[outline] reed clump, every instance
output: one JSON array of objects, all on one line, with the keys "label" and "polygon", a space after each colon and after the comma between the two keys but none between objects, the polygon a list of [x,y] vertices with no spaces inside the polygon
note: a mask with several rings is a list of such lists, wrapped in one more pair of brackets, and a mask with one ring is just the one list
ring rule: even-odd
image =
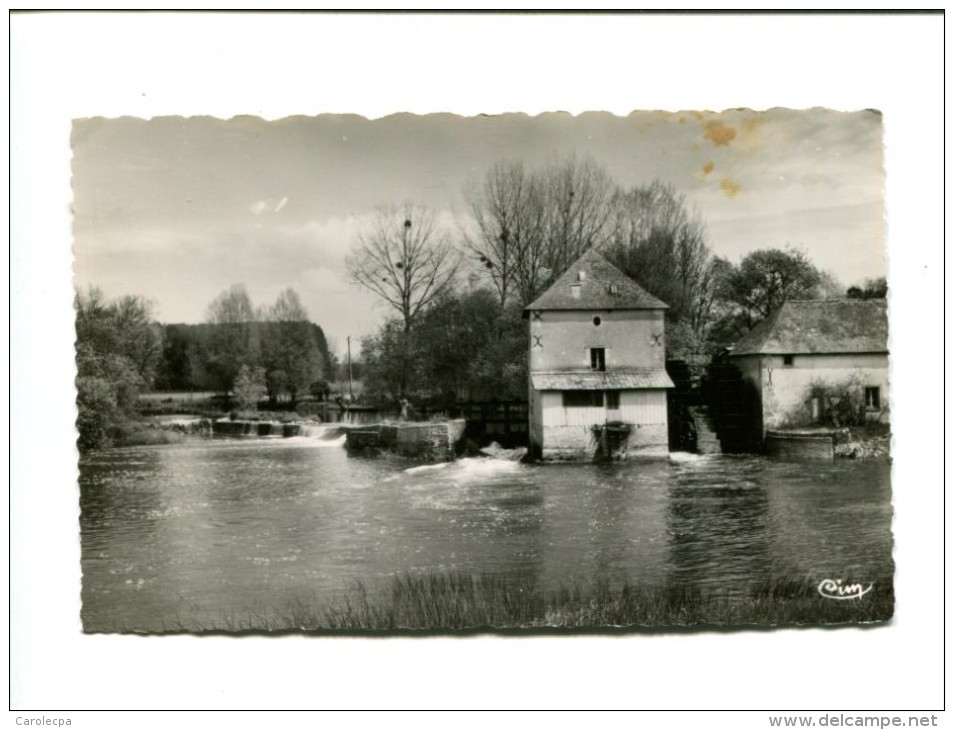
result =
[{"label": "reed clump", "polygon": [[743,595],[729,595],[683,585],[641,586],[628,583],[613,585],[606,581],[570,584],[553,591],[544,591],[533,579],[459,573],[404,574],[394,577],[388,590],[372,595],[362,583],[354,581],[342,598],[323,605],[295,601],[287,610],[272,617],[270,629],[390,631],[412,629],[485,629],[534,628],[584,629],[616,627],[753,626],[860,623],[890,620],[895,609],[891,577],[875,582],[872,592],[854,600],[831,600],[819,595],[812,581],[789,579],[763,581]]},{"label": "reed clump", "polygon": [[[813,579],[774,579],[755,584],[747,591],[730,595],[683,585],[642,586],[628,583],[614,584],[601,580],[569,584],[552,591],[544,591],[534,579],[495,575],[442,573],[398,574],[384,590],[371,593],[361,581],[352,581],[342,596],[332,600],[292,598],[284,607],[219,612],[215,619],[203,618],[198,605],[176,613],[174,620],[161,622],[163,632],[242,631],[349,631],[368,632],[531,629],[572,630],[698,627],[765,627],[806,624],[811,625],[863,624],[890,620],[894,612],[894,594],[891,575],[872,582],[870,591],[855,599],[835,600],[820,595]],[[131,630],[122,626],[112,632]]]}]

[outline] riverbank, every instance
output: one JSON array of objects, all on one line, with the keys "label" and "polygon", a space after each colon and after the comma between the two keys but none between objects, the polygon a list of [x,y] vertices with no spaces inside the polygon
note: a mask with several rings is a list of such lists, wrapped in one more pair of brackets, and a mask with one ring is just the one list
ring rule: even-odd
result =
[{"label": "riverbank", "polygon": [[821,426],[767,430],[765,441],[765,453],[771,457],[793,460],[821,460],[844,459],[862,460],[875,459],[886,460],[890,458],[890,429],[888,425],[875,423],[859,426],[834,428]]},{"label": "riverbank", "polygon": [[266,612],[246,611],[240,615],[223,613],[220,621],[198,625],[181,616],[168,631],[358,631],[539,629],[590,630],[596,629],[731,626],[792,626],[804,624],[852,624],[889,621],[894,614],[894,595],[891,576],[860,586],[859,591],[869,590],[855,599],[837,600],[822,595],[822,586],[811,580],[786,579],[762,582],[753,588],[748,598],[729,597],[687,586],[655,587],[624,583],[615,587],[603,582],[569,584],[553,592],[543,592],[535,581],[459,573],[430,573],[418,575],[403,574],[393,577],[389,592],[373,598],[361,581],[353,581],[346,597],[335,602],[308,604],[298,599],[283,610]]},{"label": "riverbank", "polygon": [[137,419],[129,419],[113,425],[109,430],[106,439],[100,448],[110,448],[176,444],[191,438],[202,438],[214,435],[297,436],[309,427],[322,424],[321,418],[302,416],[296,412],[278,411],[234,411],[230,414],[219,412],[199,416],[188,413],[181,413],[154,415]]},{"label": "riverbank", "polygon": [[888,426],[880,424],[874,424],[865,426],[848,428],[849,436],[848,440],[835,444],[834,453],[836,458],[857,459],[889,459],[891,435]]}]

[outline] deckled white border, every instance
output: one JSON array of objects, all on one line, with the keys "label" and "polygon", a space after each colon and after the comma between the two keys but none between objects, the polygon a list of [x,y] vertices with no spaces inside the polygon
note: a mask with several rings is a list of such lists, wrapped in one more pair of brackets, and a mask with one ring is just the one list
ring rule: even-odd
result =
[{"label": "deckled white border", "polygon": [[[480,707],[880,709],[936,708],[941,704],[942,274],[942,17],[660,16],[596,17],[107,15],[46,14],[12,17],[11,347],[12,707],[51,711],[60,708],[151,708]],[[894,477],[898,613],[891,628],[572,638],[276,639],[88,637],[80,634],[75,452],[73,448],[69,147],[70,119],[86,115],[253,114],[275,119],[292,113],[355,112],[374,117],[397,111],[461,113],[724,108],[880,107],[885,120],[896,471]],[[164,726],[167,719],[140,715],[135,724]],[[671,714],[655,718],[655,727],[678,726]],[[729,716],[718,715],[712,726],[739,726]],[[241,726],[259,726],[264,717],[234,719]],[[117,716],[97,716],[97,727],[110,727]]]}]

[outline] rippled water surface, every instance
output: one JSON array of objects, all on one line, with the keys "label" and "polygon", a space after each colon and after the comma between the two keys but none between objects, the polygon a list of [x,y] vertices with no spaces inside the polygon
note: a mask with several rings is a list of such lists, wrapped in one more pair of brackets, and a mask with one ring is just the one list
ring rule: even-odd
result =
[{"label": "rippled water surface", "polygon": [[350,458],[342,447],[343,438],[330,432],[309,438],[194,441],[182,445],[112,450],[94,455],[81,465],[81,523],[83,574],[83,621],[86,631],[160,631],[183,625],[222,626],[224,618],[281,610],[291,602],[337,601],[357,579],[372,591],[385,587],[396,573],[447,571],[513,576],[533,580],[546,589],[597,579],[648,585],[682,584],[741,594],[762,580],[842,578],[866,580],[891,574],[889,464],[882,462],[787,463],[752,457],[698,457],[675,454],[671,460],[606,465],[528,466],[507,459],[467,458],[450,464],[422,465],[395,458]]}]

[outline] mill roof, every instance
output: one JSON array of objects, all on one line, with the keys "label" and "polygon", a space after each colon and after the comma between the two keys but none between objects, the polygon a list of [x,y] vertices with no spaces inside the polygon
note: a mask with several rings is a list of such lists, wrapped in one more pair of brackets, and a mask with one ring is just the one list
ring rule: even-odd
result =
[{"label": "mill roof", "polygon": [[585,371],[531,372],[532,387],[536,390],[613,390],[636,389],[661,389],[675,387],[665,369],[647,368],[629,368],[624,370],[614,371]]},{"label": "mill roof", "polygon": [[575,262],[539,297],[525,308],[525,313],[534,310],[610,310],[633,309],[668,309],[667,305],[647,292],[635,282],[591,248]]},{"label": "mill roof", "polygon": [[829,300],[795,300],[786,302],[775,312],[742,337],[732,350],[731,355],[770,354],[832,354],[855,353],[887,353],[888,330],[886,300],[833,299]]}]

